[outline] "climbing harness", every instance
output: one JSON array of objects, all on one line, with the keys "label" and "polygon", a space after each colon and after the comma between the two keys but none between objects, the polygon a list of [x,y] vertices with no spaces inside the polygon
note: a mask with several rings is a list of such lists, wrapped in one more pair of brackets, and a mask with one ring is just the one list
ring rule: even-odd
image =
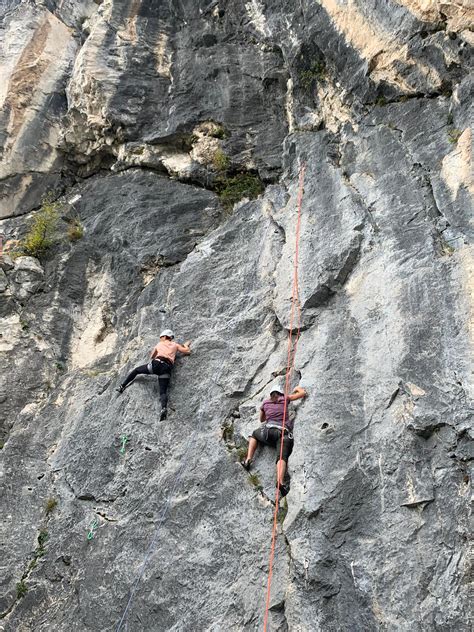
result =
[{"label": "climbing harness", "polygon": [[[298,342],[300,336],[301,318],[301,308],[299,296],[299,281],[298,277],[299,255],[299,247],[301,220],[301,212],[304,189],[304,178],[306,166],[303,162],[300,168],[299,177],[299,188],[297,204],[297,215],[295,235],[295,248],[292,292],[288,338],[287,361],[284,396],[287,398],[289,394],[290,376],[291,372],[294,368]],[[270,607],[271,585],[273,570],[273,565],[277,535],[280,492],[280,486],[276,485],[275,505],[270,555],[264,620],[264,632],[267,632],[269,608]],[[280,447],[280,461],[282,460],[287,412],[287,405],[284,406]],[[293,334],[293,329],[296,329],[296,334]],[[296,326],[294,327],[295,321],[296,317]]]},{"label": "climbing harness", "polygon": [[89,528],[89,530],[87,534],[87,540],[91,540],[94,538],[95,532],[99,526],[99,523],[97,519],[94,519],[91,524]]},{"label": "climbing harness", "polygon": [[121,454],[125,454],[125,448],[126,444],[129,440],[127,436],[128,435],[123,434],[120,438],[121,442],[121,446],[120,451]]},{"label": "climbing harness", "polygon": [[[154,551],[160,531],[169,511],[170,500],[174,495],[180,483],[182,475],[187,464],[187,458],[193,444],[194,438],[194,433],[191,433],[185,448],[184,454],[180,460],[181,464],[172,487],[166,499],[161,513],[158,519],[156,528],[153,536],[147,549],[141,566],[130,590],[130,594],[121,618],[116,628],[115,632],[120,632],[124,624],[131,604],[133,600],[148,563]],[[198,414],[199,421],[202,421],[202,414],[200,411]],[[199,423],[196,427],[200,427]]]}]

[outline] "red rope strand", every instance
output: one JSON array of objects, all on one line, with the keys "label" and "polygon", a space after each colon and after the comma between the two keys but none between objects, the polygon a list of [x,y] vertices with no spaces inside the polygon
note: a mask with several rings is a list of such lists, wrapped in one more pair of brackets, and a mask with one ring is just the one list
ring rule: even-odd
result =
[{"label": "red rope strand", "polygon": [[[283,441],[286,422],[290,379],[291,372],[294,368],[296,354],[298,342],[300,336],[301,316],[301,307],[299,297],[299,281],[298,277],[299,269],[299,246],[301,222],[301,212],[304,189],[304,185],[305,165],[303,164],[300,169],[299,178],[298,209],[295,234],[295,247],[293,281],[288,339],[287,362],[285,384],[283,420],[280,447],[280,456],[279,461],[281,462],[283,454]],[[264,632],[267,632],[268,619],[270,603],[271,586],[275,548],[277,536],[277,521],[279,505],[280,488],[277,486],[276,491],[270,555],[264,621]],[[293,326],[295,318],[295,310],[297,313],[297,322],[295,338],[293,343]]]}]

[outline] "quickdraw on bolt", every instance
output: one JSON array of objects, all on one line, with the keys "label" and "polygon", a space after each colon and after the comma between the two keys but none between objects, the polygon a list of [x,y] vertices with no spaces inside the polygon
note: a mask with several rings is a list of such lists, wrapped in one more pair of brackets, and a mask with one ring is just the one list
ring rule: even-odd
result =
[{"label": "quickdraw on bolt", "polygon": [[125,447],[128,440],[128,438],[125,434],[120,437],[122,444],[120,449],[120,453],[123,454],[125,453]]},{"label": "quickdraw on bolt", "polygon": [[97,519],[94,519],[89,528],[88,535],[87,533],[87,538],[88,540],[92,540],[97,529],[99,525],[99,523]]}]

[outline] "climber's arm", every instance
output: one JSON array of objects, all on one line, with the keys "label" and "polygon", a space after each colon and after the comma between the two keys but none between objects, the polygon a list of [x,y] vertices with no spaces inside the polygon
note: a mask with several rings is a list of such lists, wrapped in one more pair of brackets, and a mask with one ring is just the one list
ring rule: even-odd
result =
[{"label": "climber's arm", "polygon": [[177,344],[178,350],[179,351],[183,354],[185,355],[189,355],[191,352],[190,346],[191,342],[190,340],[186,340],[183,345],[179,344],[180,343]]},{"label": "climber's arm", "polygon": [[292,394],[289,395],[288,398],[289,401],[294,401],[300,399],[301,399],[307,396],[307,394],[306,390],[300,387],[295,387]]}]

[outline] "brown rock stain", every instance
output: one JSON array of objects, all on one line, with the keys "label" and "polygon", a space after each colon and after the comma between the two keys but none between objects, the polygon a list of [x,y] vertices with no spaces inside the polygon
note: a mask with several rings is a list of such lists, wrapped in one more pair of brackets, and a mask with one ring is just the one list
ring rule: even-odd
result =
[{"label": "brown rock stain", "polygon": [[447,20],[448,31],[458,31],[471,28],[474,21],[474,6],[471,0],[456,0],[449,2],[445,2],[438,0],[395,0],[396,3],[404,6],[419,19],[426,21],[436,22],[445,19]]},{"label": "brown rock stain", "polygon": [[408,67],[417,67],[434,87],[439,87],[440,79],[437,72],[431,67],[409,58],[407,44],[403,44],[391,33],[383,30],[380,24],[371,24],[359,10],[353,0],[347,0],[343,3],[336,0],[321,0],[321,4],[331,17],[339,31],[343,34],[347,42],[357,50],[368,61],[370,76],[376,81],[384,80],[396,86],[409,93],[417,90],[416,85],[409,85],[401,76],[398,66],[401,61]]},{"label": "brown rock stain", "polygon": [[41,80],[41,76],[49,63],[48,59],[42,58],[52,26],[46,16],[43,21],[34,32],[29,42],[22,53],[10,78],[5,107],[10,110],[9,133],[12,143],[15,140],[25,118],[26,112],[36,88]]},{"label": "brown rock stain", "polygon": [[133,44],[137,44],[137,23],[138,15],[141,5],[141,0],[131,0],[130,8],[128,16],[126,19],[126,24],[124,29],[120,32],[120,36],[125,39],[130,40]]},{"label": "brown rock stain", "polygon": [[471,194],[474,194],[474,178],[472,170],[472,133],[471,128],[466,128],[461,134],[457,142],[456,148],[450,153],[445,156],[442,161],[441,175],[451,192],[451,196],[453,201],[457,199],[459,189],[462,187],[466,188]]},{"label": "brown rock stain", "polygon": [[167,33],[159,33],[155,47],[156,68],[159,75],[164,77],[171,78],[171,55],[168,51],[168,41],[169,39]]}]

